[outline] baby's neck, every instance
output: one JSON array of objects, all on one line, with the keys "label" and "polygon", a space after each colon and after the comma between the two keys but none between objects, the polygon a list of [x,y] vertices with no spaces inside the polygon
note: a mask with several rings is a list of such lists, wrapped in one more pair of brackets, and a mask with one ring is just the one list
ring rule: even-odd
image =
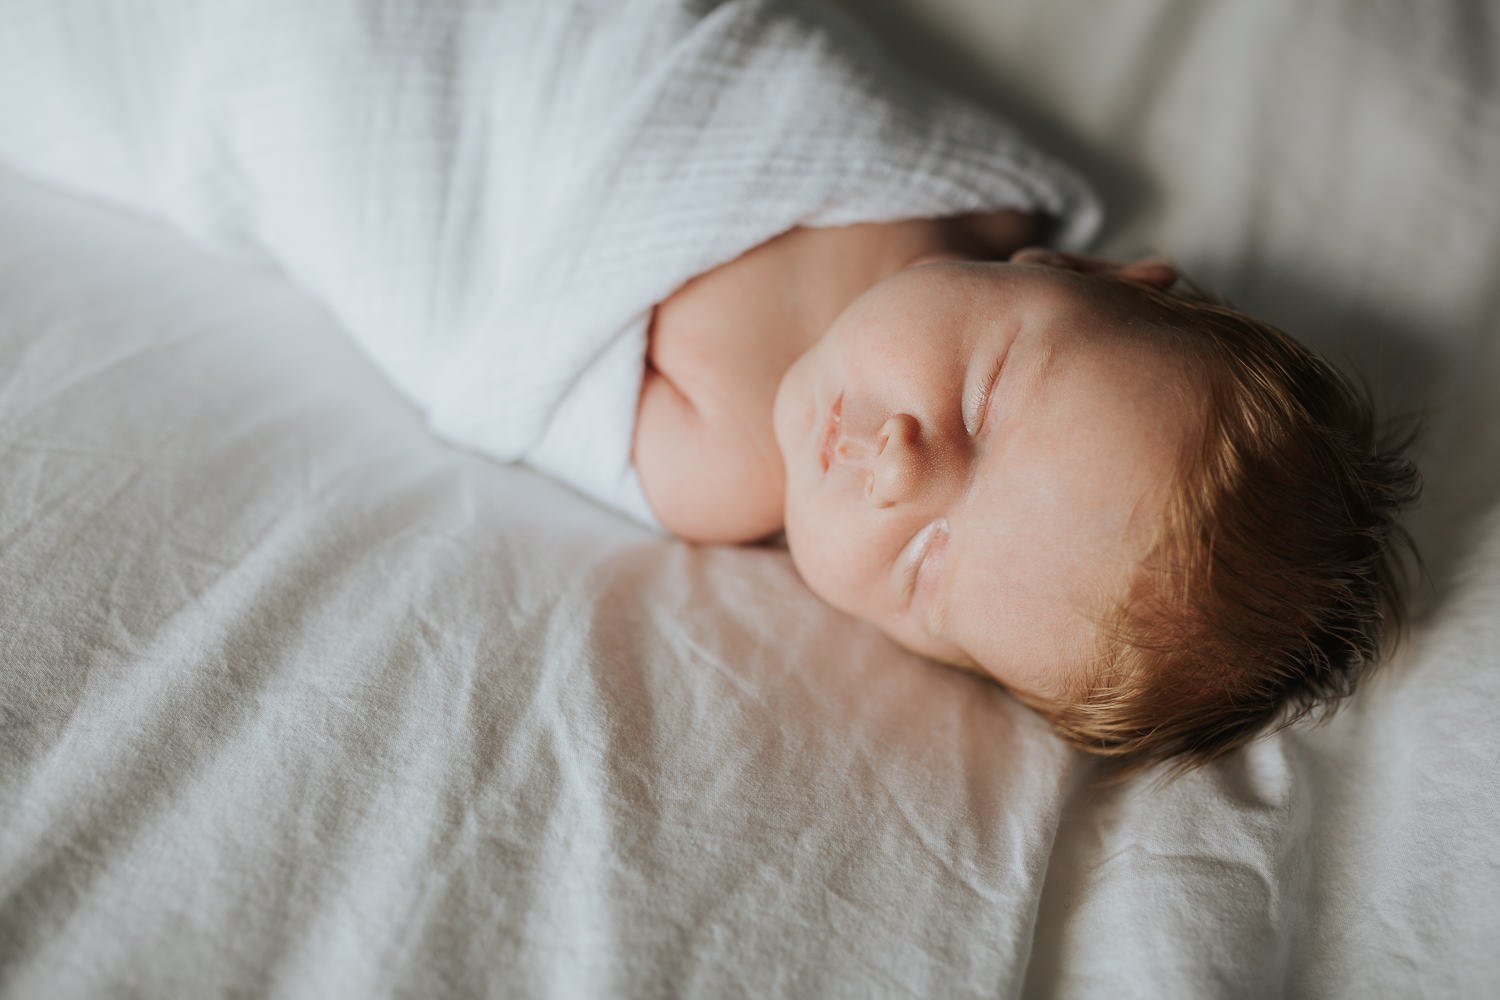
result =
[{"label": "baby's neck", "polygon": [[772,410],[779,382],[791,364],[815,343],[850,303],[879,281],[923,259],[947,257],[1003,258],[1025,243],[1032,230],[1032,217],[1019,213],[1000,213],[946,220],[914,220],[822,229],[796,228],[685,284],[655,309],[635,437],[634,459],[647,499],[666,528],[684,537],[705,541],[745,542],[771,535],[781,528],[785,476],[772,428]]}]

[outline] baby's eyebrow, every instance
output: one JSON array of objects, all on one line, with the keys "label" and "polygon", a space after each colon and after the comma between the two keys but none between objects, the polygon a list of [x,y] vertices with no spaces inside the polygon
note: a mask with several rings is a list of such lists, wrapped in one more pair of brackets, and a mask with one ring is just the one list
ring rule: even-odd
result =
[{"label": "baby's eyebrow", "polygon": [[1017,394],[1023,403],[1028,402],[1037,395],[1042,385],[1051,377],[1052,369],[1056,367],[1058,356],[1058,345],[1054,342],[1045,342],[1036,346],[1033,352],[1035,357],[1027,360],[1026,364],[1019,366],[1026,375],[1025,382]]}]

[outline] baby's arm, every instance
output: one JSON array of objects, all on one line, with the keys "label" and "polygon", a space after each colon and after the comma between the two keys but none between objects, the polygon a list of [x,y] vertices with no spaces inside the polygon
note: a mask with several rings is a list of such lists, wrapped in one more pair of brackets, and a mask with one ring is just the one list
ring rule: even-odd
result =
[{"label": "baby's arm", "polygon": [[788,289],[788,272],[808,230],[794,230],[757,247],[738,258],[686,283],[655,309],[637,418],[633,459],[649,504],[665,528],[682,537],[703,542],[745,542],[771,535],[781,527],[784,484],[782,463],[771,428],[770,409],[782,373],[799,351],[780,335],[807,317],[800,316],[799,297]]},{"label": "baby's arm", "polygon": [[[681,386],[649,362],[637,416],[634,460],[649,503],[663,526],[678,536],[700,542],[745,543],[769,536],[781,528],[784,485],[782,462],[773,440],[739,418],[730,401],[691,390],[691,380]],[[697,380],[701,387],[710,380]]]}]

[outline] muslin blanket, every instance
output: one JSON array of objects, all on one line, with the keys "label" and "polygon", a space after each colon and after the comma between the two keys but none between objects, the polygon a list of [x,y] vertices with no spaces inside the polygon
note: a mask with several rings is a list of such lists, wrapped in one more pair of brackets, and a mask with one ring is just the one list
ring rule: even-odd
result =
[{"label": "muslin blanket", "polygon": [[628,460],[651,307],[684,282],[795,225],[834,225],[1017,207],[1053,216],[1059,244],[1081,244],[1097,224],[1097,206],[1079,180],[990,113],[903,75],[836,14],[803,4],[510,0],[445,4],[419,0],[219,0],[38,0],[7,5],[0,19],[0,157],[31,175],[169,220],[199,239],[279,268],[312,292],[445,437],[503,460],[525,460],[595,498],[650,521]]}]

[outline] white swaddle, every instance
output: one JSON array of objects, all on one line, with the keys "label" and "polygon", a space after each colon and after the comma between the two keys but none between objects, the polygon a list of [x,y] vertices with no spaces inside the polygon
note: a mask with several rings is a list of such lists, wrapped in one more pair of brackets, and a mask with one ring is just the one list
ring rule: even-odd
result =
[{"label": "white swaddle", "polygon": [[445,437],[505,461],[523,460],[606,503],[651,522],[628,460],[651,308],[685,281],[796,225],[836,225],[1019,207],[1055,217],[1059,244],[1080,245],[1097,225],[1098,209],[1082,182],[991,114],[902,75],[834,13],[746,0],[713,5],[659,0],[473,0],[436,4],[423,0],[219,0],[28,0],[0,12],[0,157],[30,174],[165,218],[203,240],[270,261],[316,295]]}]

